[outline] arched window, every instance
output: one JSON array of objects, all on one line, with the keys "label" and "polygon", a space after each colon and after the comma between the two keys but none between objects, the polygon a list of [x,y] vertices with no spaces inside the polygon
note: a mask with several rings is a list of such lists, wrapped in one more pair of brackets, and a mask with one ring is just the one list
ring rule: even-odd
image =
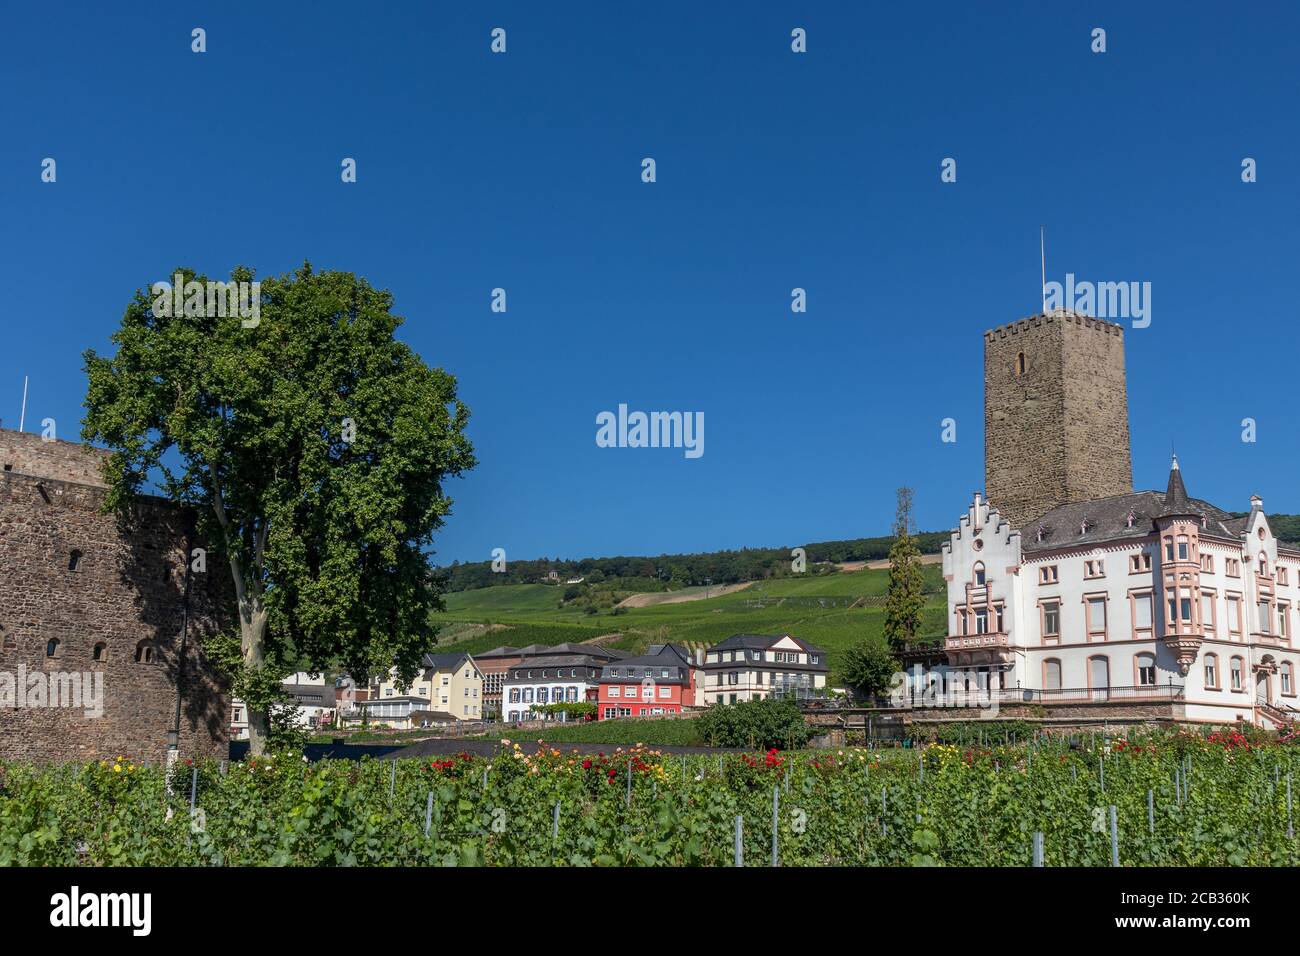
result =
[{"label": "arched window", "polygon": [[1138,686],[1146,687],[1155,686],[1156,682],[1156,664],[1154,655],[1149,653],[1135,654],[1135,667]]},{"label": "arched window", "polygon": [[1020,376],[1025,374],[1027,367],[1027,361],[1025,353],[1022,351],[1017,354],[1015,367],[1017,376]]},{"label": "arched window", "polygon": [[154,657],[154,650],[147,640],[143,640],[137,644],[135,652],[135,662],[140,663],[149,664],[153,663]]},{"label": "arched window", "polygon": [[1268,572],[1268,568],[1267,555],[1262,552],[1259,556],[1259,572],[1260,576],[1267,576]]},{"label": "arched window", "polygon": [[107,659],[107,644],[103,642],[99,642],[94,645],[92,653],[93,662],[105,662]]},{"label": "arched window", "polygon": [[1205,656],[1204,667],[1204,686],[1207,688],[1216,689],[1219,687],[1218,662],[1217,654],[1209,653]]},{"label": "arched window", "polygon": [[977,562],[974,566],[974,584],[977,586],[982,586],[986,584],[985,567],[982,562]]},{"label": "arched window", "polygon": [[1241,690],[1243,686],[1244,674],[1244,659],[1238,656],[1233,656],[1230,661],[1230,672],[1231,688],[1234,690]]},{"label": "arched window", "polygon": [[61,646],[61,642],[56,638],[52,638],[47,642],[46,649],[46,658],[55,658],[59,656]]},{"label": "arched window", "polygon": [[83,555],[81,550],[74,549],[70,552],[68,566],[68,571],[77,571]]},{"label": "arched window", "polygon": [[1044,682],[1044,690],[1060,690],[1062,686],[1062,676],[1061,661],[1058,659],[1046,659],[1043,664]]}]

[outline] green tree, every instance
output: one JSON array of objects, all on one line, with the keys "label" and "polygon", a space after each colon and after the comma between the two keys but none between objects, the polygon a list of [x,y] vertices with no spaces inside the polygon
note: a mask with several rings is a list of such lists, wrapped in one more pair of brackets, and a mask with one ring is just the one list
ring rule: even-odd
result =
[{"label": "green tree", "polygon": [[896,654],[902,651],[905,645],[914,641],[922,626],[922,615],[925,602],[924,583],[919,551],[913,532],[911,515],[913,490],[907,487],[900,487],[897,492],[897,509],[894,530],[895,539],[889,552],[888,586],[883,630],[891,650]]},{"label": "green tree", "polygon": [[[231,672],[233,692],[248,701],[251,752],[264,752],[280,678],[293,669],[319,670],[338,664],[360,681],[394,665],[409,680],[430,643],[429,612],[442,607],[426,552],[451,505],[442,483],[476,464],[464,431],[470,412],[457,398],[454,376],[428,366],[394,335],[402,320],[391,312],[392,296],[347,272],[314,272],[308,263],[295,273],[261,282],[260,316],[155,315],[149,295],[137,291],[112,339],[117,349],[112,358],[85,352],[88,387],[83,438],[109,446],[107,507],[122,510],[144,489],[195,509],[199,533],[229,564],[237,626],[208,648]],[[252,282],[252,271],[240,267],[230,280]],[[187,283],[207,279],[180,269]]]},{"label": "green tree", "polygon": [[884,645],[873,641],[865,641],[846,650],[840,669],[845,682],[861,694],[869,696],[880,694],[889,689],[894,675],[901,669],[899,663]]}]

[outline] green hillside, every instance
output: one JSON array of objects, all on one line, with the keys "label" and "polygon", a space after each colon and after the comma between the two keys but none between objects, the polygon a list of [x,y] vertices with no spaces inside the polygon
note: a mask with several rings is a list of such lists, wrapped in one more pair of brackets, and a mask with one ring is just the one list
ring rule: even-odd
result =
[{"label": "green hillside", "polygon": [[[635,652],[652,643],[671,641],[695,645],[710,645],[738,633],[791,633],[826,649],[835,683],[835,668],[845,649],[864,639],[883,640],[883,599],[887,583],[887,571],[871,570],[757,582],[744,589],[727,595],[677,604],[662,604],[590,615],[573,608],[558,609],[562,588],[544,585],[501,585],[445,595],[447,614],[438,616],[443,629],[439,639],[439,649],[464,648],[472,653],[505,644],[578,642],[615,631],[622,635],[610,645]],[[939,638],[945,633],[946,612],[942,578],[937,564],[924,567],[930,599],[926,612],[925,636]],[[483,633],[484,624],[493,625],[496,629]]]}]

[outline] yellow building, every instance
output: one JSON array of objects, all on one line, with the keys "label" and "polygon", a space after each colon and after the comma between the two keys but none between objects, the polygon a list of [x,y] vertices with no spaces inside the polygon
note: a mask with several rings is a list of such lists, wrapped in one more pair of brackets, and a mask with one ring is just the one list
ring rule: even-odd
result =
[{"label": "yellow building", "polygon": [[423,656],[420,670],[405,690],[398,684],[395,671],[380,683],[377,698],[362,703],[370,723],[380,723],[403,729],[456,721],[474,721],[483,719],[483,675],[471,656],[461,653]]}]

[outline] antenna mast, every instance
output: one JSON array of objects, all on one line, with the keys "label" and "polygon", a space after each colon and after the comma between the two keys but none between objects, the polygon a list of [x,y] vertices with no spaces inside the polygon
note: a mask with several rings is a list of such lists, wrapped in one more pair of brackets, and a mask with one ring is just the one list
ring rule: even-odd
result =
[{"label": "antenna mast", "polygon": [[1046,291],[1045,266],[1045,227],[1040,224],[1040,244],[1041,274],[1042,280],[1041,289],[1043,313],[1045,316],[1047,312]]}]

